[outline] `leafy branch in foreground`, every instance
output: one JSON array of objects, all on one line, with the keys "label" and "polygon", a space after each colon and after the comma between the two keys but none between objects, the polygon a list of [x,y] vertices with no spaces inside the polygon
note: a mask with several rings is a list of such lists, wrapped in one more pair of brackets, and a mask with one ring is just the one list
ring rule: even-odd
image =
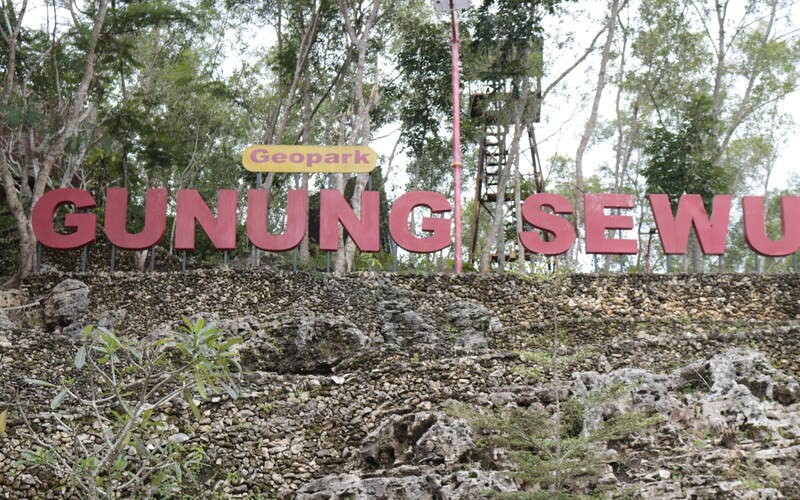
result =
[{"label": "leafy branch in foreground", "polygon": [[80,374],[79,380],[63,380],[59,385],[40,380],[27,380],[31,384],[56,390],[49,407],[54,411],[68,405],[72,415],[65,411],[52,413],[59,431],[67,436],[66,443],[42,437],[31,423],[17,396],[17,405],[36,446],[23,453],[23,465],[49,468],[58,477],[67,478],[67,486],[89,498],[109,497],[114,491],[144,494],[168,494],[195,482],[205,456],[203,448],[184,446],[167,435],[168,427],[158,416],[158,411],[182,398],[197,419],[201,414],[192,396],[196,393],[201,399],[224,392],[234,399],[238,394],[230,369],[233,346],[242,341],[237,338],[224,338],[221,330],[200,319],[194,321],[184,318],[182,326],[158,341],[129,341],[104,328],[84,328],[84,342],[75,354],[74,365]]}]

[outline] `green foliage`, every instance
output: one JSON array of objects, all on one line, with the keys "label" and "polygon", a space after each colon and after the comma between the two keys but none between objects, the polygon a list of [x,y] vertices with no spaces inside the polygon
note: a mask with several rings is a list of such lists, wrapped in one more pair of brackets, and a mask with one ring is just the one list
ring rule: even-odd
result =
[{"label": "green foliage", "polygon": [[438,138],[442,120],[451,112],[450,49],[448,42],[448,33],[445,25],[420,22],[411,26],[403,25],[413,33],[400,39],[397,51],[397,64],[403,78],[405,90],[400,110],[400,117],[404,131],[403,141],[417,157],[432,146],[428,142]]},{"label": "green foliage", "polygon": [[[329,144],[350,140],[356,125],[354,91],[358,78],[370,100],[368,127],[373,133],[386,123],[399,133],[394,184],[408,182],[408,188],[450,192],[450,123],[451,103],[449,18],[434,15],[428,0],[382,1],[378,23],[371,28],[364,61],[359,61],[343,25],[342,6],[350,10],[354,29],[360,32],[368,16],[369,3],[302,0],[273,2],[246,0],[180,2],[158,0],[149,2],[112,2],[97,44],[96,69],[80,121],[60,152],[46,184],[89,188],[101,204],[103,188],[123,185],[131,190],[130,228],[142,227],[141,201],[146,187],[197,188],[210,200],[218,187],[245,189],[255,180],[239,168],[241,149],[258,141]],[[727,10],[721,28],[714,9],[688,0],[653,0],[625,6],[612,45],[608,81],[619,89],[617,117],[599,124],[592,140],[607,147],[616,142],[612,158],[602,160],[601,177],[587,176],[585,192],[607,191],[610,183],[621,192],[644,193],[643,172],[649,189],[668,193],[673,200],[685,192],[700,192],[704,197],[745,187],[744,178],[766,186],[780,150],[780,131],[788,128],[782,99],[798,87],[800,45],[783,3],[747,1],[747,7]],[[16,23],[20,2],[7,2],[3,7],[7,23],[0,41],[0,73],[10,84],[0,106],[0,136],[9,140],[4,150],[28,217],[32,198],[25,189],[64,125],[84,72],[96,2],[81,3],[46,29],[26,19],[16,41],[14,74],[10,76],[12,38],[5,32]],[[500,117],[506,120],[524,78],[555,80],[561,69],[580,62],[563,83],[570,92],[576,91],[584,36],[576,38],[563,13],[582,8],[567,0],[482,0],[461,14],[463,110],[469,110],[468,96],[486,92],[487,80],[504,88]],[[462,114],[465,187],[476,173],[476,147],[487,121]],[[578,201],[573,161],[561,156],[550,164],[547,189]],[[273,181],[273,220],[278,220],[291,176],[277,175]],[[15,235],[15,223],[4,200],[0,199],[0,235]],[[210,262],[223,259],[201,235],[196,256]],[[300,48],[316,12],[320,16],[310,39],[307,66],[301,66]],[[539,54],[544,42],[574,59],[545,62]],[[383,255],[376,261],[361,259],[360,268],[388,267]],[[504,228],[509,242],[516,240],[516,228],[511,223]],[[598,24],[577,29],[595,33],[601,28]],[[312,185],[322,186],[324,176],[313,176]],[[270,31],[270,37],[253,36],[261,30]],[[523,198],[531,191],[523,180]],[[724,36],[724,50],[714,50]]]},{"label": "green foliage", "polygon": [[470,42],[466,47],[467,59],[473,64],[472,75],[475,79],[496,80],[531,74],[532,69],[541,68],[541,60],[537,63],[522,59],[526,46],[539,44],[543,29],[542,22],[545,15],[554,14],[560,5],[570,0],[483,0],[476,10],[467,13],[468,22],[473,31]]},{"label": "green foliage", "polygon": [[205,464],[205,453],[202,447],[171,438],[176,434],[158,412],[167,405],[174,405],[181,397],[197,419],[201,416],[195,397],[205,400],[213,394],[224,393],[235,399],[238,394],[231,372],[233,348],[242,339],[225,337],[222,331],[201,318],[194,320],[185,319],[177,329],[159,340],[132,341],[104,328],[87,327],[84,331],[84,342],[75,353],[74,364],[79,378],[62,380],[57,384],[39,380],[29,380],[30,385],[55,389],[49,408],[56,410],[68,404],[92,416],[89,422],[59,422],[74,444],[63,447],[39,436],[36,429],[29,424],[23,408],[19,408],[37,445],[23,454],[23,464],[48,468],[68,481],[67,486],[91,498],[122,490],[132,495],[169,495],[199,487],[197,479]]},{"label": "green foliage", "polygon": [[483,434],[478,445],[485,447],[506,449],[513,466],[511,474],[534,492],[522,494],[497,495],[504,498],[576,498],[570,488],[575,480],[594,475],[605,460],[603,453],[609,441],[621,440],[635,433],[652,427],[663,419],[659,416],[647,416],[638,412],[618,414],[603,422],[595,429],[584,428],[584,417],[587,403],[576,398],[569,398],[553,413],[538,407],[521,408],[515,407],[483,412],[464,405],[451,406],[448,410],[451,414],[467,419],[475,431]]},{"label": "green foliage", "polygon": [[647,181],[648,193],[666,193],[675,207],[680,196],[687,193],[700,194],[708,208],[714,195],[728,192],[733,183],[732,173],[726,170],[718,160],[719,154],[715,140],[715,132],[718,127],[718,119],[712,115],[712,100],[708,95],[698,94],[686,102],[676,130],[671,130],[663,125],[652,129],[649,134],[645,150],[648,160],[647,166],[642,172]]},{"label": "green foliage", "polygon": [[[553,370],[562,371],[592,356],[594,353],[592,349],[581,349],[571,355],[555,356],[545,350],[525,351],[519,353],[520,359],[524,364],[516,368],[515,372],[525,376],[535,381],[544,381],[547,374]],[[564,332],[559,332],[560,336]]]}]

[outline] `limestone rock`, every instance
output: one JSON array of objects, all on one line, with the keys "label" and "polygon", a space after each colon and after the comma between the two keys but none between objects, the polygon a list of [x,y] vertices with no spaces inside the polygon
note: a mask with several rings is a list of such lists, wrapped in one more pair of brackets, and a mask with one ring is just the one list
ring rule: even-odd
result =
[{"label": "limestone rock", "polygon": [[475,447],[467,425],[463,420],[449,416],[441,412],[419,412],[405,415],[393,415],[365,437],[361,450],[361,456],[365,463],[373,467],[389,468],[404,464],[453,464],[459,462],[465,454]]},{"label": "limestone rock", "polygon": [[470,300],[458,300],[451,304],[448,316],[450,322],[457,327],[465,329],[468,328],[473,328],[485,331],[489,331],[491,327],[498,328],[498,323],[492,324],[492,314],[490,310],[483,305]]},{"label": "limestone rock", "polygon": [[290,313],[278,316],[266,323],[249,338],[244,343],[240,350],[243,366],[247,368],[288,373],[329,373],[342,361],[349,359],[382,342],[379,336],[365,333],[346,317],[328,313],[316,313],[299,307]]},{"label": "limestone rock", "polygon": [[438,342],[440,334],[437,328],[428,322],[414,309],[410,300],[402,299],[381,301],[378,305],[383,312],[381,332],[385,343],[405,348],[418,349],[422,347],[434,345]]},{"label": "limestone rock", "polygon": [[650,499],[654,498],[665,499],[685,499],[686,495],[683,491],[679,482],[674,480],[664,480],[644,485],[634,493],[633,498]]},{"label": "limestone rock", "polygon": [[748,349],[737,348],[728,350],[705,361],[687,365],[676,373],[676,388],[682,389],[689,385],[693,385],[701,390],[706,389],[711,393],[723,394],[732,390],[738,385],[744,386],[752,395],[760,400],[776,401],[786,405],[800,401],[800,386],[796,379],[773,367],[762,353]]},{"label": "limestone rock", "polygon": [[356,500],[422,500],[439,498],[436,494],[440,488],[439,479],[436,475],[422,476],[390,477],[381,477],[363,478],[353,474],[336,475],[326,476],[306,484],[299,489],[295,498],[299,500],[328,500],[332,498],[346,498]]},{"label": "limestone rock", "polygon": [[65,326],[81,318],[87,310],[89,305],[89,287],[84,283],[78,280],[72,279],[66,279],[53,287],[44,304],[44,313],[47,324],[51,326]]},{"label": "limestone rock", "polygon": [[8,332],[16,329],[17,325],[9,318],[7,314],[4,310],[0,310],[0,332]]},{"label": "limestone rock", "polygon": [[97,322],[97,326],[112,330],[123,326],[127,316],[127,309],[114,309],[112,310],[107,310],[102,312],[98,318]]},{"label": "limestone rock", "polygon": [[380,471],[374,475],[359,476],[355,474],[330,475],[307,483],[300,488],[295,498],[299,500],[327,500],[333,498],[344,498],[362,500],[382,499],[391,500],[443,499],[464,500],[476,500],[486,498],[489,491],[510,493],[519,491],[517,484],[506,474],[494,471],[470,470],[459,471],[444,477],[427,468],[401,467],[387,471]]},{"label": "limestone rock", "polygon": [[25,293],[17,289],[12,289],[8,290],[0,290],[0,332],[7,332],[18,329],[19,325],[23,324],[26,307],[21,307],[27,302]]},{"label": "limestone rock", "polygon": [[762,353],[739,348],[726,351],[702,362],[690,364],[676,372],[673,385],[678,389],[695,388],[698,392],[697,400],[703,417],[710,427],[718,430],[739,429],[745,426],[755,429],[778,431],[798,427],[785,416],[784,406],[797,402],[800,395],[800,388],[796,379],[773,367]]},{"label": "limestone rock", "polygon": [[585,400],[598,399],[596,403],[589,405],[584,417],[584,429],[597,429],[601,423],[610,417],[621,413],[640,412],[650,415],[657,413],[668,417],[675,407],[676,401],[668,392],[669,377],[652,373],[643,369],[631,368],[622,368],[606,374],[600,374],[596,372],[581,372],[573,374],[572,392]]},{"label": "limestone rock", "polygon": [[[183,273],[105,274],[96,271],[79,278],[91,287],[90,310],[74,324],[98,319],[104,311],[127,310],[123,333],[129,339],[144,339],[158,324],[171,331],[183,315],[198,313],[230,335],[244,338],[231,367],[241,394],[236,400],[218,394],[198,404],[203,417],[197,421],[181,401],[154,413],[156,444],[192,437],[183,444],[203,446],[212,475],[201,474],[199,491],[218,491],[227,498],[252,493],[271,498],[292,498],[301,488],[306,498],[487,498],[486,489],[513,487],[503,479],[514,467],[511,454],[497,446],[479,452],[441,449],[463,438],[457,427],[423,438],[438,420],[415,422],[415,412],[434,412],[453,400],[490,411],[509,407],[554,415],[556,393],[561,403],[581,394],[594,417],[635,409],[662,413],[665,424],[591,447],[602,462],[594,473],[564,479],[572,496],[639,496],[645,498],[708,498],[775,497],[800,498],[800,409],[793,380],[751,356],[713,359],[732,347],[753,347],[787,374],[800,378],[800,275],[789,273],[770,275],[568,275],[558,282],[506,274],[453,276],[428,274],[326,275],[269,271],[200,269]],[[48,410],[54,392],[26,384],[24,379],[58,381],[73,378],[76,345],[41,328],[44,307],[8,312],[20,328],[9,334],[0,331],[0,401],[13,402],[12,388],[24,388],[35,426],[56,445],[70,447],[71,439],[54,417],[67,418],[92,437],[91,417],[66,400],[57,412]],[[64,478],[22,464],[20,451],[35,446],[12,411],[7,422],[11,431],[0,436],[0,498],[65,495]],[[560,376],[553,380],[550,363],[542,364],[542,377],[526,377],[520,350],[551,350],[554,310],[558,313]],[[65,276],[36,274],[23,285],[27,304],[44,299]],[[457,350],[471,328],[489,344],[487,354],[463,356]],[[617,383],[622,389],[597,408],[598,395]],[[363,438],[390,421],[394,432]],[[719,432],[708,423],[717,414],[722,425],[735,424]],[[362,444],[373,449],[371,462],[361,455]],[[569,433],[578,432],[581,423],[569,418]],[[703,360],[675,373],[674,368],[696,359]],[[749,424],[754,421],[770,427],[756,432]],[[596,372],[573,381],[569,374]],[[311,329],[297,346],[301,328]],[[560,406],[562,411],[579,410],[578,405]],[[121,496],[137,496],[136,492],[119,491]],[[613,372],[624,367],[645,370]],[[29,473],[40,482],[31,486]]]},{"label": "limestone rock", "polygon": [[9,308],[17,308],[25,303],[25,294],[21,290],[15,289],[11,289],[9,290],[0,290],[0,309]]},{"label": "limestone rock", "polygon": [[440,492],[441,498],[454,499],[482,499],[487,497],[487,491],[501,492],[505,493],[518,492],[519,488],[513,479],[506,474],[493,471],[458,471],[447,478],[447,483],[442,488]]},{"label": "limestone rock", "polygon": [[488,347],[488,342],[484,334],[474,329],[466,329],[468,330],[455,341],[454,348],[455,352],[461,354],[473,354],[485,351]]},{"label": "limestone rock", "polygon": [[492,332],[499,332],[502,328],[500,321],[494,318],[490,310],[483,305],[469,300],[458,300],[451,305],[447,318],[459,333],[454,346],[456,353],[463,354],[472,354],[484,351],[488,348],[488,341],[485,334]]}]

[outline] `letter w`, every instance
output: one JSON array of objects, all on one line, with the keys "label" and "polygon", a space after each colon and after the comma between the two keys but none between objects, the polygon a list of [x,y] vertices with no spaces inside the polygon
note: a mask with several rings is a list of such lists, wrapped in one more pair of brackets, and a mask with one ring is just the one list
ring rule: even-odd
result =
[{"label": "letter w", "polygon": [[712,215],[709,220],[701,195],[684,195],[679,199],[677,214],[673,217],[669,197],[665,194],[650,194],[648,197],[658,230],[663,249],[666,254],[685,254],[691,227],[694,226],[700,245],[704,254],[720,255],[724,253],[727,240],[729,217],[732,201],[731,195],[715,195],[712,202]]}]

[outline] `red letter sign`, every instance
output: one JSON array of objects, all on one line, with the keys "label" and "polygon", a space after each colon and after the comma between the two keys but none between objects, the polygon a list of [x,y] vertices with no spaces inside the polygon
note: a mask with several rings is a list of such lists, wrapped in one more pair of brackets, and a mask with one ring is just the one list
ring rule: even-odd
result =
[{"label": "red letter sign", "polygon": [[[753,250],[762,255],[776,257],[791,255],[800,249],[800,196],[785,196],[781,198],[781,216],[782,238],[777,241],[771,240],[766,233],[764,197],[760,196],[745,196],[742,200],[743,205],[744,229],[746,242]],[[787,220],[791,220],[795,223],[788,224]]]},{"label": "red letter sign", "polygon": [[200,195],[196,190],[179,190],[177,194],[177,203],[175,247],[178,250],[195,250],[195,220],[199,223],[215,247],[220,250],[232,250],[236,249],[237,207],[237,198],[238,194],[236,190],[218,190],[218,196],[217,217],[215,217]]},{"label": "red letter sign", "polygon": [[712,202],[712,215],[710,221],[704,206],[701,195],[684,195],[680,198],[677,211],[677,215],[673,218],[671,205],[667,194],[652,194],[648,196],[659,234],[663,249],[666,254],[685,254],[691,226],[694,226],[701,247],[704,254],[720,255],[724,253],[727,238],[729,217],[732,196],[728,195],[715,195]]},{"label": "red letter sign", "polygon": [[409,216],[414,208],[420,206],[429,208],[433,213],[443,213],[451,210],[451,205],[447,198],[440,194],[427,191],[415,191],[406,194],[398,198],[394,203],[389,215],[389,225],[390,233],[397,245],[408,251],[418,253],[429,253],[441,250],[450,245],[451,218],[441,218],[423,217],[421,225],[422,231],[431,233],[430,237],[420,238],[414,235],[409,228]]},{"label": "red letter sign", "polygon": [[522,214],[524,221],[530,224],[535,228],[553,233],[554,238],[549,241],[544,241],[536,231],[522,232],[519,235],[520,240],[525,248],[532,252],[545,255],[558,255],[567,252],[576,239],[576,230],[569,221],[561,217],[542,211],[542,207],[548,207],[556,214],[573,214],[573,207],[568,199],[560,195],[549,193],[540,193],[529,196],[522,205]]},{"label": "red letter sign", "polygon": [[340,191],[327,189],[320,192],[320,250],[337,250],[338,244],[338,225],[340,221],[361,252],[378,252],[380,248],[380,193],[376,191],[362,191],[361,206],[361,219],[360,221]]},{"label": "red letter sign", "polygon": [[269,203],[269,191],[262,189],[248,190],[247,219],[247,234],[250,241],[258,248],[268,251],[286,251],[297,247],[302,241],[307,231],[308,223],[308,192],[303,190],[289,190],[287,203],[285,228],[283,234],[275,235],[268,232],[268,214],[267,207]]},{"label": "red letter sign", "polygon": [[104,230],[110,242],[120,248],[134,250],[141,250],[149,248],[157,243],[163,238],[166,228],[167,190],[162,188],[158,189],[148,189],[145,204],[145,221],[142,231],[134,234],[127,231],[128,192],[127,188],[109,188],[106,192],[105,217]]},{"label": "red letter sign", "polygon": [[72,188],[54,189],[46,193],[38,200],[32,211],[31,217],[34,234],[37,240],[47,247],[66,250],[79,248],[94,241],[96,237],[96,215],[91,213],[69,213],[65,215],[64,224],[65,228],[74,228],[76,231],[66,234],[58,233],[53,226],[53,220],[59,207],[65,204],[71,204],[79,209],[92,208],[96,206],[95,200],[88,191]]},{"label": "red letter sign", "polygon": [[586,252],[600,254],[636,254],[638,250],[638,240],[606,238],[605,230],[632,229],[634,224],[632,216],[608,215],[604,213],[604,208],[634,208],[635,196],[628,194],[586,194],[584,198],[585,202],[585,210]]}]

